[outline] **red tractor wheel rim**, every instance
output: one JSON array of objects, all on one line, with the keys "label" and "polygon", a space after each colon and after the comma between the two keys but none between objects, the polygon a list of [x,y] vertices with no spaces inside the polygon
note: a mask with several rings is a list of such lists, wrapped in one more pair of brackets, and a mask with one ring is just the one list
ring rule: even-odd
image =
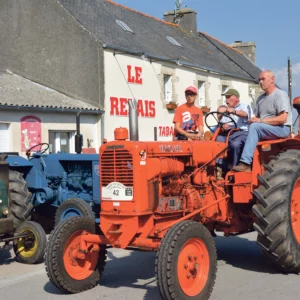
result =
[{"label": "red tractor wheel rim", "polygon": [[291,203],[290,211],[291,215],[291,221],[294,234],[298,243],[300,244],[300,177],[295,184],[292,196]]},{"label": "red tractor wheel rim", "polygon": [[70,277],[76,280],[83,280],[87,278],[92,274],[96,267],[98,260],[98,256],[99,256],[98,252],[87,252],[85,255],[78,251],[80,243],[80,236],[83,230],[79,230],[81,231],[77,231],[71,235],[66,244],[64,251],[63,259],[66,272],[67,272]]},{"label": "red tractor wheel rim", "polygon": [[178,258],[177,275],[180,286],[182,290],[186,295],[191,297],[199,294],[203,289],[208,279],[210,266],[210,262],[209,253],[206,246],[203,241],[198,238],[190,238],[184,245],[181,250]]}]

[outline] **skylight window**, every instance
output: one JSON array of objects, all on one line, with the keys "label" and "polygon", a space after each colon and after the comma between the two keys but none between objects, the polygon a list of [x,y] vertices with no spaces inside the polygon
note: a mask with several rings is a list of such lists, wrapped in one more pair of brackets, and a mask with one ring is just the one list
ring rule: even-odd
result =
[{"label": "skylight window", "polygon": [[133,33],[132,29],[125,23],[123,21],[117,20],[116,19],[116,23],[125,31],[128,32]]},{"label": "skylight window", "polygon": [[173,37],[167,36],[168,41],[174,45],[180,47],[182,47],[182,45],[177,42]]}]

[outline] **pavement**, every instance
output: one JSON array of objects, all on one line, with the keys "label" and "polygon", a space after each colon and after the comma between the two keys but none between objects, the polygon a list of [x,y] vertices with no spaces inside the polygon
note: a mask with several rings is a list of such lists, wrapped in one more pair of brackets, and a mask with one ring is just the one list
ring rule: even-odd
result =
[{"label": "pavement", "polygon": [[[71,295],[65,294],[50,283],[46,274],[44,264],[34,265],[26,265],[15,262],[12,249],[0,251],[0,300],[21,299],[39,300],[66,299],[82,299],[136,300],[161,300],[157,286],[154,267],[155,259],[155,253],[132,251],[117,249],[109,249],[107,264],[101,280],[94,289],[79,294]],[[286,275],[277,272],[273,266],[268,264],[256,242],[256,232],[235,237],[216,236],[215,240],[218,253],[218,268],[216,282],[210,299],[217,300],[270,300],[299,300],[299,276],[294,274]]]}]

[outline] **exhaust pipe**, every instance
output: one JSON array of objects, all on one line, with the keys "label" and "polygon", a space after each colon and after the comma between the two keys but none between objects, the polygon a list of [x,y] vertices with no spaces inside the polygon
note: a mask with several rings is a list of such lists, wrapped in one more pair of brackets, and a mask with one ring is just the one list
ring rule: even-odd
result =
[{"label": "exhaust pipe", "polygon": [[80,112],[78,112],[76,116],[76,127],[75,144],[75,151],[78,155],[79,154],[82,152],[83,141],[83,137],[80,133]]},{"label": "exhaust pipe", "polygon": [[131,99],[128,100],[129,110],[129,124],[130,140],[133,141],[137,141],[139,140],[138,125],[138,116],[137,107],[137,103],[136,99],[133,100]]}]

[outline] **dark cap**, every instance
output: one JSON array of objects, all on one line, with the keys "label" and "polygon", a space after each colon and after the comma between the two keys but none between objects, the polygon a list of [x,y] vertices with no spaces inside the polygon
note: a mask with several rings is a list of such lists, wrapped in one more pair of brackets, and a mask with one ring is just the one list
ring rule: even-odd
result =
[{"label": "dark cap", "polygon": [[225,96],[230,96],[234,95],[239,98],[240,96],[239,92],[237,90],[233,89],[228,89],[225,93],[221,94]]}]

